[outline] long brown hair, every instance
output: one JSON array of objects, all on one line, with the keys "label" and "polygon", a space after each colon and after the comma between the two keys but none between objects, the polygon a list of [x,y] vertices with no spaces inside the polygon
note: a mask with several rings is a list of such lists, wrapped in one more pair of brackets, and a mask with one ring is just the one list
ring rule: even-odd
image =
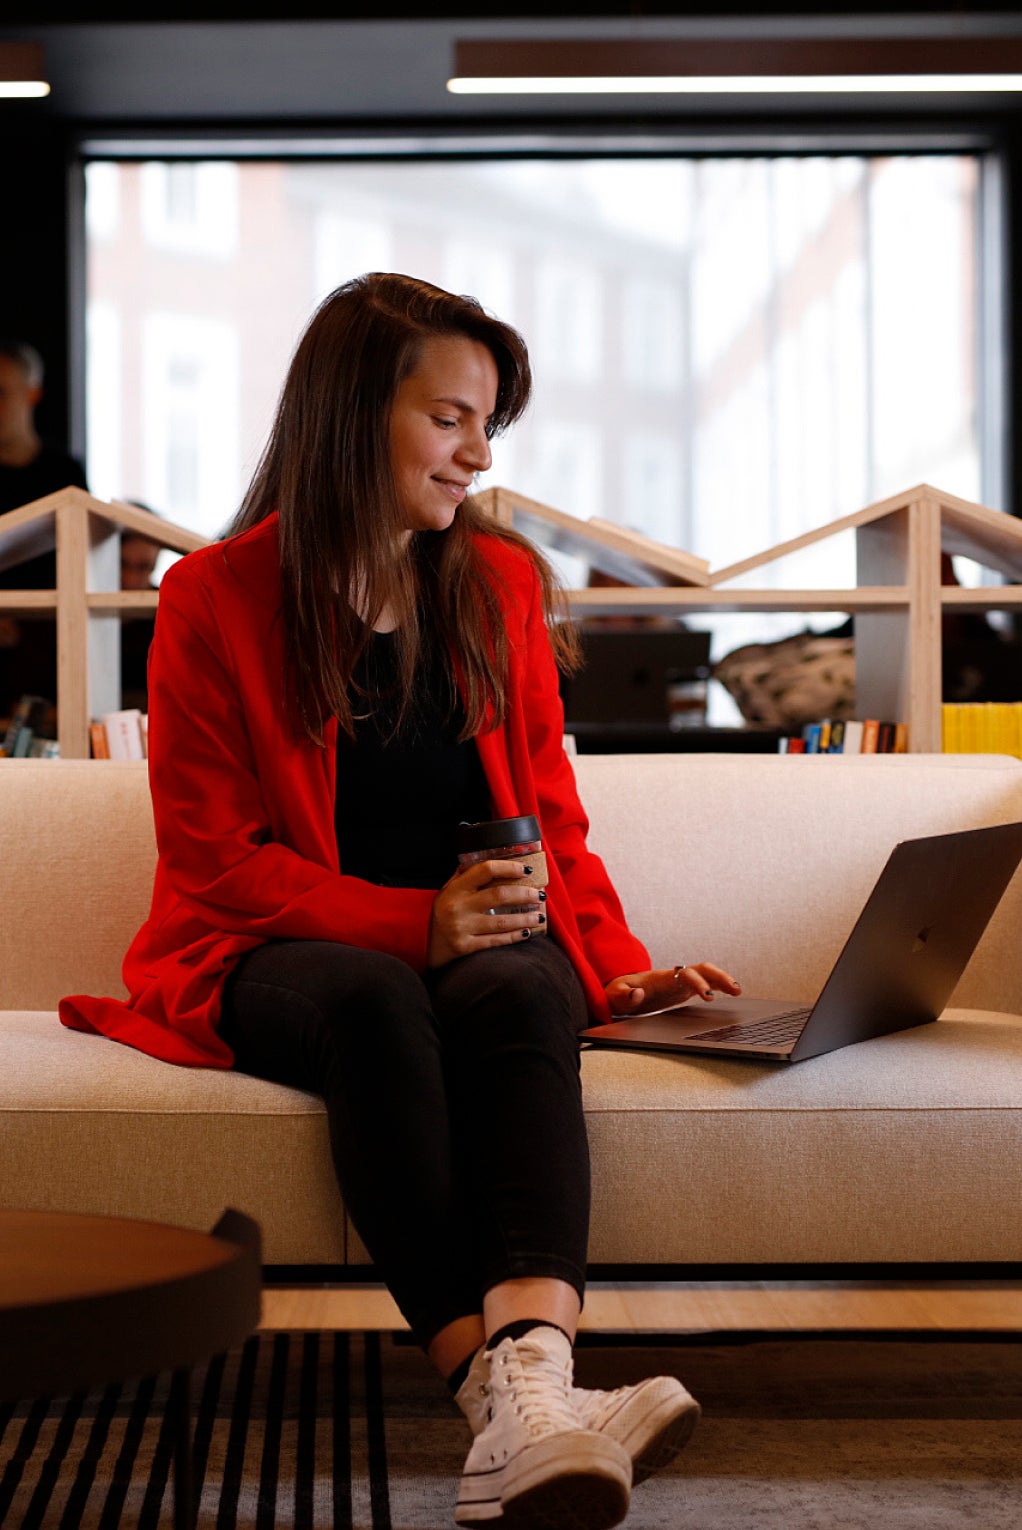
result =
[{"label": "long brown hair", "polygon": [[[462,738],[480,733],[489,706],[497,726],[505,717],[508,651],[498,593],[479,555],[473,535],[481,531],[526,550],[538,570],[551,640],[559,663],[570,672],[578,666],[580,648],[560,587],[548,563],[530,542],[498,525],[466,498],[446,531],[413,533],[407,558],[394,555],[404,524],[391,470],[389,433],[392,404],[399,386],[414,370],[426,339],[458,335],[485,344],[496,362],[499,387],[487,434],[497,435],[522,416],[532,393],[527,346],[517,331],[487,314],[478,302],[403,275],[374,273],[346,282],[327,297],[316,311],[294,353],[266,448],[227,538],[241,533],[278,510],[286,668],[285,689],[293,722],[320,746],[331,715],[349,735],[355,734],[349,690],[355,665],[381,612],[388,606],[399,615],[396,638],[400,678],[399,723],[411,706],[424,622],[435,630],[447,659],[451,696],[462,692],[466,717]],[[350,599],[357,588],[362,605],[361,618]]]}]

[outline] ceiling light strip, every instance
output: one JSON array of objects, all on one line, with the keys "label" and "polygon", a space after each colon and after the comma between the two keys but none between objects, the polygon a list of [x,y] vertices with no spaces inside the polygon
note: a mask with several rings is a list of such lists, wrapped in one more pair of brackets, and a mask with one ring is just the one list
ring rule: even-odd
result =
[{"label": "ceiling light strip", "polygon": [[50,87],[48,83],[41,81],[6,81],[0,80],[0,98],[17,99],[40,98],[49,95]]},{"label": "ceiling light strip", "polygon": [[19,99],[46,97],[50,92],[50,85],[45,81],[44,52],[41,43],[0,41],[0,98]]},{"label": "ceiling light strip", "polygon": [[864,75],[833,75],[723,76],[527,76],[453,77],[446,82],[448,92],[461,95],[602,94],[720,94],[961,93],[1017,92],[1022,90],[1022,74]]}]

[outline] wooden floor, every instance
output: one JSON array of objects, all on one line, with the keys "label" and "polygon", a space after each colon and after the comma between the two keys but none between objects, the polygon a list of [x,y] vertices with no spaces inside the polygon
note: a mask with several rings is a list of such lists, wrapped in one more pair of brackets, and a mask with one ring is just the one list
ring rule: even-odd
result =
[{"label": "wooden floor", "polygon": [[[1022,1333],[1022,1282],[726,1282],[715,1285],[676,1283],[639,1285],[591,1283],[580,1327],[581,1332],[632,1335],[768,1332],[963,1332]],[[391,1297],[381,1285],[343,1285],[326,1288],[267,1288],[264,1293],[262,1327],[273,1329],[356,1329],[399,1330],[406,1327]]]}]

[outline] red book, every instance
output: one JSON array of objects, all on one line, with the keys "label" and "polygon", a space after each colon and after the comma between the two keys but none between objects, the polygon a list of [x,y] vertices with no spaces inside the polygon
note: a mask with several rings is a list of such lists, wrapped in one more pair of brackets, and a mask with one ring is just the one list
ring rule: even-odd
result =
[{"label": "red book", "polygon": [[91,722],[89,727],[92,750],[92,759],[110,759],[110,753],[107,734],[105,726],[101,721]]}]

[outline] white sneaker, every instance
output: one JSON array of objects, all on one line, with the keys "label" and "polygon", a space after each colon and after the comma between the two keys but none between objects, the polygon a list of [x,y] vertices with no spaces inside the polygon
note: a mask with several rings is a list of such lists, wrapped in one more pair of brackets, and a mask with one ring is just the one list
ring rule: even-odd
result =
[{"label": "white sneaker", "polygon": [[[661,1376],[610,1391],[572,1387],[570,1397],[581,1427],[609,1436],[627,1452],[632,1461],[633,1485],[665,1466],[690,1439],[701,1413],[699,1405],[675,1377]],[[482,1347],[474,1357],[467,1377],[455,1398],[476,1436],[488,1422],[489,1361]]]},{"label": "white sneaker", "polygon": [[582,1427],[609,1436],[627,1452],[632,1461],[633,1485],[640,1482],[669,1463],[692,1435],[701,1413],[700,1406],[675,1377],[657,1376],[610,1391],[593,1390],[574,1387],[570,1395]]},{"label": "white sneaker", "polygon": [[[543,1325],[517,1340],[505,1339],[491,1353],[483,1355],[487,1378],[481,1382],[483,1367],[477,1354],[469,1377],[459,1393],[484,1384],[487,1393],[476,1392],[469,1424],[480,1423],[463,1471],[455,1517],[458,1524],[471,1525],[499,1519],[507,1530],[610,1530],[628,1511],[631,1470],[628,1455],[611,1437],[582,1427],[571,1399],[572,1373],[571,1344],[561,1331]],[[474,1406],[477,1397],[486,1409]]]}]

